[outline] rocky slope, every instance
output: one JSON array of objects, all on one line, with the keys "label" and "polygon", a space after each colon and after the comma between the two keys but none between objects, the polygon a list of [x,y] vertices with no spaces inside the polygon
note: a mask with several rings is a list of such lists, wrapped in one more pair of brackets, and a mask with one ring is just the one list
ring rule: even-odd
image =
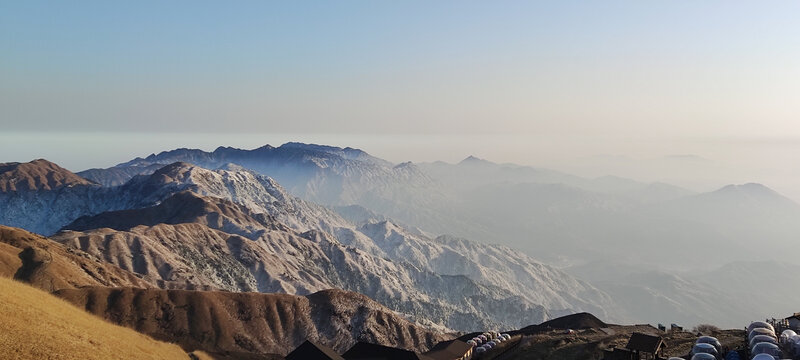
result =
[{"label": "rocky slope", "polygon": [[426,350],[447,337],[426,330],[404,319],[383,306],[362,295],[339,290],[326,290],[306,296],[297,296],[281,294],[234,293],[223,292],[138,289],[83,288],[56,292],[58,296],[88,311],[118,324],[132,328],[158,339],[177,343],[185,349],[201,349],[210,353],[286,354],[307,339],[328,345],[342,352],[359,340],[420,351]]},{"label": "rocky slope", "polygon": [[[430,321],[459,329],[495,327],[508,323],[538,322],[549,315],[540,304],[488,283],[476,282],[463,275],[442,275],[407,262],[395,261],[341,243],[327,233],[317,230],[302,233],[255,220],[247,209],[224,200],[203,197],[189,193],[180,193],[153,208],[108,213],[75,221],[83,227],[95,229],[81,232],[64,230],[53,238],[68,247],[84,251],[133,272],[152,282],[161,281],[239,291],[282,292],[296,294],[306,294],[328,288],[340,288],[363,293],[419,321]],[[174,217],[152,226],[129,223],[138,219],[149,219],[150,214],[174,214],[167,210],[177,204],[189,206],[192,210],[207,209],[206,215],[188,217],[191,222],[171,224],[166,223],[179,219]],[[239,208],[224,215],[214,209]],[[124,218],[125,226],[120,226],[118,218]],[[203,201],[205,206],[197,206],[196,201]]]}]

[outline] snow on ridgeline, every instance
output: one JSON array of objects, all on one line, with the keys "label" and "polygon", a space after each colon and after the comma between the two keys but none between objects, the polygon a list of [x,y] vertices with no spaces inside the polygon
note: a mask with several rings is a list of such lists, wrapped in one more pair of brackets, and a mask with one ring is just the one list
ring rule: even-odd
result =
[{"label": "snow on ridgeline", "polygon": [[[443,237],[433,239],[419,232],[408,230],[389,221],[356,225],[329,209],[294,197],[271,178],[231,166],[228,170],[210,170],[184,163],[176,163],[164,167],[149,175],[140,175],[119,187],[105,188],[93,185],[80,196],[64,196],[79,187],[64,188],[35,195],[48,200],[40,202],[41,206],[16,209],[4,214],[19,214],[38,219],[52,218],[50,214],[69,214],[72,219],[59,219],[38,231],[60,227],[82,215],[93,215],[113,210],[136,209],[157,206],[179,192],[189,191],[205,197],[224,199],[244,206],[253,214],[267,214],[297,233],[271,239],[285,256],[272,257],[285,269],[292,269],[295,284],[281,288],[286,291],[306,292],[322,286],[339,287],[364,293],[394,309],[419,319],[433,319],[455,329],[471,329],[475,325],[513,328],[542,321],[565,312],[590,311],[614,318],[602,309],[613,309],[605,294],[557,270],[536,262],[509,249]],[[124,238],[131,236],[152,237],[154,243],[167,235],[177,238],[192,233],[177,224],[155,231],[136,228],[117,233]],[[305,274],[321,274],[338,273],[337,278],[317,278],[312,282],[303,281]],[[252,271],[237,272],[243,279],[252,276],[257,288],[259,281]],[[317,253],[319,262],[300,261],[310,252]],[[16,205],[0,197],[0,206]],[[197,234],[212,234],[200,227]],[[225,227],[213,231],[231,231]],[[268,230],[273,235],[282,230]],[[190,258],[183,265],[192,266]],[[294,261],[283,260],[294,256]],[[222,236],[230,240],[230,234]]]}]

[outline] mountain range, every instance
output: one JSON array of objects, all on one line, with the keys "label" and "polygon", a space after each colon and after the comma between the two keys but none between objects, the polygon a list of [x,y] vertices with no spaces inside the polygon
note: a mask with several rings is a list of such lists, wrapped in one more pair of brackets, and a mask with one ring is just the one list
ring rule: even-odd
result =
[{"label": "mountain range", "polygon": [[[275,179],[291,194],[307,201],[330,207],[359,206],[397,222],[433,234],[444,234],[517,248],[542,261],[567,266],[590,263],[603,258],[619,258],[644,265],[676,269],[717,267],[731,261],[753,259],[747,244],[755,240],[779,249],[772,254],[780,261],[795,261],[789,254],[800,249],[792,240],[800,228],[800,205],[759,184],[732,185],[710,193],[699,193],[664,183],[645,183],[613,176],[588,179],[551,170],[511,164],[498,164],[471,156],[456,165],[442,162],[393,164],[356,149],[294,143],[288,143],[278,147],[266,146],[251,150],[222,147],[210,152],[194,149],[177,149],[135,159],[107,169],[94,169],[77,173],[96,183],[116,185],[137,173],[148,174],[158,167],[181,161],[210,169],[236,165]],[[657,254],[642,261],[642,252]],[[718,256],[711,258],[700,255],[712,251]],[[696,251],[684,251],[690,245]]]},{"label": "mountain range", "polygon": [[[761,184],[730,185],[710,193],[700,193],[663,183],[644,183],[612,176],[589,179],[545,169],[495,163],[470,156],[460,163],[393,164],[357,149],[290,143],[278,147],[266,146],[248,151],[223,146],[212,152],[192,149],[178,149],[135,159],[107,169],[92,169],[74,174],[47,161],[1,164],[0,223],[47,235],[65,249],[85,254],[133,274],[151,287],[166,290],[190,289],[297,294],[304,296],[332,288],[362,293],[413,321],[435,329],[476,330],[491,328],[518,328],[572,312],[589,311],[613,322],[707,322],[738,325],[742,317],[758,317],[773,308],[788,308],[777,301],[754,309],[741,296],[743,289],[732,289],[737,267],[725,264],[767,259],[791,262],[798,245],[791,240],[800,228],[800,206]],[[606,270],[623,263],[624,272]],[[714,311],[721,302],[730,311]],[[755,241],[763,252],[752,252]]]},{"label": "mountain range", "polygon": [[[487,245],[447,236],[431,238],[416,230],[404,228],[387,220],[354,224],[329,209],[297,198],[289,194],[271,178],[238,168],[231,170],[211,170],[184,163],[173,163],[149,175],[140,175],[117,187],[101,187],[91,184],[81,191],[95,192],[79,202],[72,197],[56,197],[48,211],[27,213],[28,219],[47,219],[50,212],[68,212],[76,218],[61,225],[64,229],[51,237],[69,249],[82,251],[131,272],[162,288],[188,288],[290,293],[302,295],[333,288],[360,292],[417,321],[451,329],[466,330],[499,327],[515,327],[543,321],[553,316],[576,311],[591,311],[612,316],[613,306],[606,295],[590,285],[506,247]],[[94,213],[87,211],[81,216],[80,209],[103,209]]]},{"label": "mountain range", "polygon": [[[425,352],[437,342],[448,339],[448,335],[410,321],[361,294],[341,290],[329,289],[302,296],[284,294],[247,292],[243,293],[217,291],[176,282],[166,283],[126,270],[80,250],[64,246],[50,239],[20,229],[0,226],[0,277],[15,279],[51,293],[93,314],[161,340],[179,345],[187,351],[204,350],[219,359],[276,358],[289,352],[308,338],[345,350],[359,340]],[[10,302],[19,300],[10,295]]]}]

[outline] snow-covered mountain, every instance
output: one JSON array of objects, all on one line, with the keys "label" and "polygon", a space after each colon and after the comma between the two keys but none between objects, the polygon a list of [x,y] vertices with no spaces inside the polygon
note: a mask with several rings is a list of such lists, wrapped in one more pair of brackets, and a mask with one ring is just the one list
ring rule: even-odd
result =
[{"label": "snow-covered mountain", "polygon": [[42,159],[38,159],[27,163],[12,163],[0,164],[0,224],[22,228],[41,234],[52,234],[66,224],[83,214],[94,214],[114,207],[108,202],[113,191],[80,177],[53,163]]},{"label": "snow-covered mountain", "polygon": [[[588,179],[547,170],[469,158],[458,164],[390,164],[358,150],[292,143],[275,148],[268,146],[252,150],[220,148],[212,152],[180,149],[140,158],[106,170],[92,170],[92,182],[107,184],[123,175],[132,176],[140,170],[145,174],[130,179],[127,183],[113,188],[87,185],[96,201],[87,206],[72,199],[86,196],[46,195],[10,207],[32,225],[55,231],[53,224],[67,224],[63,219],[52,219],[43,210],[48,206],[73,215],[91,215],[99,212],[153,206],[179,191],[190,190],[198,194],[228,199],[244,204],[254,213],[268,214],[296,232],[316,231],[312,238],[322,238],[364,251],[371,256],[406,262],[443,276],[453,267],[476,281],[490,281],[491,286],[528,297],[542,296],[533,302],[544,306],[549,313],[607,303],[607,299],[594,295],[591,286],[584,297],[579,285],[570,285],[561,291],[556,284],[571,282],[561,277],[542,291],[536,287],[539,271],[526,264],[521,271],[498,261],[489,265],[479,262],[497,249],[496,259],[514,258],[519,252],[488,244],[477,250],[458,247],[451,242],[442,242],[435,251],[427,247],[442,239],[469,238],[485,244],[496,243],[523,251],[526,257],[514,261],[535,262],[532,258],[561,266],[568,266],[613,261],[683,277],[674,271],[708,271],[729,262],[774,259],[791,262],[800,247],[794,239],[800,230],[800,206],[761,184],[732,185],[710,193],[698,194],[663,183],[644,183],[612,176]],[[670,296],[676,306],[664,306],[672,318],[693,317],[689,304],[713,304],[713,295],[681,298]],[[216,169],[208,173],[180,163],[183,173],[151,170],[175,159]],[[615,287],[599,286],[612,295],[629,292],[626,286],[641,287],[637,282],[627,278]],[[613,319],[621,306],[618,298],[603,306]],[[490,276],[493,270],[522,274],[518,277],[495,279]],[[470,262],[464,264],[442,259],[457,259],[456,252]],[[665,278],[662,284],[680,283]],[[656,297],[663,293],[656,291],[646,293]],[[631,321],[647,321],[633,315]],[[309,198],[331,207],[319,206]],[[474,250],[475,258],[464,256]],[[437,238],[435,234],[454,234]],[[286,189],[274,183],[288,184]],[[672,291],[668,284],[663,291]]]},{"label": "snow-covered mountain", "polygon": [[[212,152],[193,149],[178,149],[135,159],[108,169],[94,169],[79,173],[98,183],[108,184],[118,181],[120,174],[149,173],[155,164],[168,164],[181,161],[212,169],[228,166],[232,163],[275,179],[286,187],[290,193],[306,200],[329,206],[344,206],[357,205],[433,234],[450,234],[491,243],[503,243],[525,250],[542,258],[552,258],[563,249],[547,245],[553,243],[574,247],[582,235],[555,225],[562,223],[562,217],[574,215],[579,219],[586,219],[583,202],[591,202],[601,197],[609,202],[597,204],[601,213],[620,204],[629,207],[673,199],[692,194],[688,191],[665,184],[647,184],[614,177],[587,179],[550,170],[507,164],[497,164],[471,156],[458,164],[435,163],[421,164],[406,163],[395,165],[355,149],[295,143],[288,143],[278,147],[266,146],[250,150],[221,147]],[[577,195],[573,207],[555,215],[545,211],[543,217],[527,208],[506,206],[502,200],[505,193],[514,193],[518,186],[554,185],[565,187]],[[542,203],[535,193],[522,193],[515,198],[527,204]],[[510,212],[523,220],[509,224],[509,219],[496,215]],[[543,225],[529,226],[527,219],[534,218]]]},{"label": "snow-covered mountain", "polygon": [[[359,203],[364,196],[389,196],[391,191],[396,191],[416,186],[426,187],[432,184],[432,180],[411,163],[406,163],[395,166],[387,161],[376,158],[358,149],[296,143],[288,143],[279,147],[265,146],[250,151],[228,147],[219,147],[211,153],[196,149],[178,149],[151,155],[145,158],[138,158],[108,169],[93,169],[78,173],[88,179],[100,183],[112,183],[111,179],[121,179],[121,174],[135,175],[151,173],[153,164],[167,165],[176,162],[187,162],[210,169],[216,169],[232,163],[269,176],[287,187],[290,192],[307,200],[326,205],[347,205]],[[415,195],[411,192],[403,191],[393,195],[398,197]]]},{"label": "snow-covered mountain", "polygon": [[101,200],[95,205],[57,203],[58,209],[91,209],[83,212],[70,212],[74,217],[85,215],[64,226],[76,230],[60,232],[54,238],[67,245],[82,250],[164,286],[179,284],[186,287],[305,294],[329,288],[338,288],[360,292],[414,319],[461,330],[473,330],[492,327],[512,328],[540,322],[552,316],[578,311],[591,311],[614,319],[614,306],[607,295],[591,286],[508,248],[477,243],[448,237],[430,238],[422,232],[401,227],[388,220],[354,224],[330,209],[293,197],[271,178],[233,166],[212,170],[184,163],[173,163],[147,175],[138,175],[119,187],[93,189],[104,196],[75,199],[76,203]]}]

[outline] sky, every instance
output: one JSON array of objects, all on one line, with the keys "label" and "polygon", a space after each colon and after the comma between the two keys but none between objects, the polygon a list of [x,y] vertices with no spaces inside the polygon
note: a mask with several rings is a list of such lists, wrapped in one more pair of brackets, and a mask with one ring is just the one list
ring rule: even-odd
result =
[{"label": "sky", "polygon": [[[592,176],[614,171],[648,180],[664,179],[670,174],[654,174],[635,164],[656,162],[668,156],[689,154],[718,163],[714,179],[694,185],[709,187],[728,181],[756,181],[772,184],[800,198],[800,168],[800,53],[800,2],[794,1],[381,1],[246,2],[164,1],[111,2],[107,1],[0,1],[0,161],[23,161],[45,157],[74,170],[111,165],[138,156],[182,146],[212,149],[221,144],[246,148],[289,141],[317,142],[359,147],[392,161],[456,161],[472,153],[495,161],[554,167]],[[688,183],[692,174],[680,174]]]}]

